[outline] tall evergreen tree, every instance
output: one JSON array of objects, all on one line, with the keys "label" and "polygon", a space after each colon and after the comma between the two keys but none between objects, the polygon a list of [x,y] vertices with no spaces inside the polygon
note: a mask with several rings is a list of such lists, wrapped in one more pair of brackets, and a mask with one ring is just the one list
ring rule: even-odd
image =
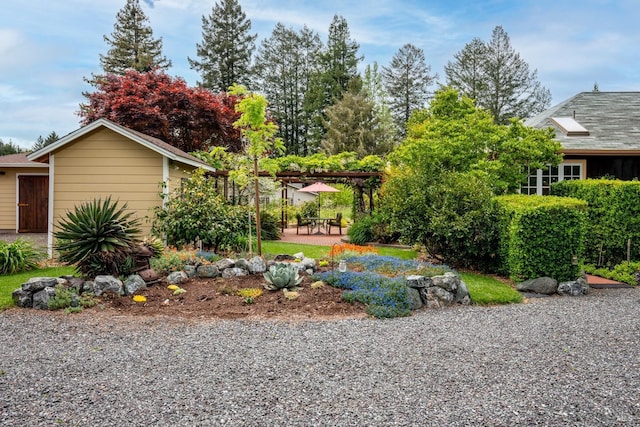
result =
[{"label": "tall evergreen tree", "polygon": [[226,91],[235,83],[248,86],[251,79],[251,59],[257,34],[250,34],[251,22],[246,16],[237,0],[221,0],[220,4],[216,2],[209,17],[202,16],[202,43],[197,44],[197,55],[201,60],[188,59],[191,68],[199,71],[202,78],[201,86],[219,92]]},{"label": "tall evergreen tree", "polygon": [[39,136],[33,146],[31,150],[36,151],[49,145],[55,142],[60,138],[55,131],[52,131],[47,137],[46,139],[43,139],[42,136]]},{"label": "tall evergreen tree", "polygon": [[307,145],[308,130],[310,121],[309,114],[303,110],[304,95],[308,90],[311,72],[317,68],[316,63],[317,55],[322,45],[318,34],[305,26],[301,31],[297,32],[278,23],[269,38],[263,40],[257,54],[255,72],[260,89],[270,101],[270,113],[279,126],[279,136],[283,139],[288,154],[304,155],[308,154]]},{"label": "tall evergreen tree", "polygon": [[329,154],[337,154],[347,151],[356,152],[360,158],[370,154],[387,154],[390,150],[391,146],[383,141],[381,137],[381,132],[375,112],[375,104],[368,97],[366,91],[359,89],[361,82],[357,79],[353,79],[348,90],[342,93],[342,97],[326,109],[326,119],[324,123],[326,131],[325,137],[322,142],[322,149]]},{"label": "tall evergreen tree", "polygon": [[138,0],[127,0],[126,5],[118,12],[114,26],[114,32],[110,36],[104,36],[104,39],[110,47],[106,55],[100,55],[100,63],[105,73],[124,74],[126,70],[131,69],[141,72],[145,72],[155,68],[166,69],[171,66],[171,61],[162,55],[162,39],[155,39],[147,17],[141,7]]},{"label": "tall evergreen tree", "polygon": [[368,100],[372,102],[374,106],[374,114],[376,118],[380,142],[383,146],[393,147],[398,140],[398,132],[388,105],[388,95],[384,87],[381,73],[379,72],[378,63],[374,61],[373,65],[368,65],[365,69],[363,81],[363,90]]},{"label": "tall evergreen tree", "polygon": [[437,75],[430,75],[431,67],[426,64],[425,57],[423,50],[411,44],[405,44],[393,57],[389,67],[383,67],[382,73],[384,84],[390,99],[390,108],[401,134],[406,134],[406,124],[413,111],[425,107],[430,95],[429,88],[437,79]]},{"label": "tall evergreen tree", "polygon": [[472,98],[476,99],[477,105],[486,109],[492,114],[496,123],[505,124],[513,117],[526,118],[532,116],[544,110],[550,105],[551,97],[550,91],[541,85],[537,77],[537,70],[530,71],[529,66],[511,46],[509,36],[500,25],[493,30],[491,39],[487,44],[475,39],[462,50],[455,55],[455,62],[449,62],[445,68],[447,79],[447,84],[459,90],[464,94]]},{"label": "tall evergreen tree", "polygon": [[15,154],[23,152],[23,151],[19,146],[15,144],[10,139],[8,143],[4,143],[2,139],[0,139],[0,156],[11,154]]},{"label": "tall evergreen tree", "polygon": [[358,75],[357,65],[364,58],[358,55],[359,44],[351,38],[347,20],[343,17],[335,15],[329,27],[328,38],[326,46],[318,56],[319,69],[311,76],[310,87],[305,100],[305,110],[313,116],[310,132],[311,150],[317,149],[324,134],[323,120],[324,121],[323,113],[326,107],[333,104],[348,89],[349,81]]}]

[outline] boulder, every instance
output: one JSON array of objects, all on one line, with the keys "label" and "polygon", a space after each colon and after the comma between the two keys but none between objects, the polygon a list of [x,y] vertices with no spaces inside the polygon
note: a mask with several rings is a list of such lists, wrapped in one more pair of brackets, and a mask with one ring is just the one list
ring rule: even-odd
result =
[{"label": "boulder", "polygon": [[240,268],[235,267],[233,268],[228,268],[222,271],[222,277],[225,278],[229,278],[243,276],[245,276],[249,273],[245,270]]},{"label": "boulder", "polygon": [[31,278],[25,283],[21,285],[23,290],[27,292],[34,293],[41,290],[45,289],[47,287],[55,287],[58,283],[58,279],[53,277],[34,277],[36,278]]},{"label": "boulder", "polygon": [[541,277],[539,278],[531,279],[520,283],[516,285],[516,289],[521,292],[530,292],[549,295],[556,293],[558,288],[558,284],[556,280],[552,278],[548,277]]},{"label": "boulder", "polygon": [[452,272],[448,272],[443,275],[437,276],[431,278],[433,285],[434,286],[441,288],[451,293],[455,293],[458,287],[461,280],[459,276]]},{"label": "boulder", "polygon": [[303,252],[300,252],[293,254],[294,259],[296,259],[301,260],[305,258],[304,254]]},{"label": "boulder", "polygon": [[276,261],[294,261],[296,258],[294,256],[286,254],[279,254],[274,257],[275,262]]},{"label": "boulder", "polygon": [[431,278],[425,276],[417,275],[410,275],[406,277],[408,287],[416,289],[420,289],[427,288],[434,285]]},{"label": "boulder", "polygon": [[315,259],[306,257],[304,257],[300,262],[303,268],[303,270],[310,270],[315,271],[316,267],[316,263]]},{"label": "boulder", "polygon": [[249,272],[253,274],[257,274],[264,273],[266,270],[266,264],[263,258],[259,256],[255,256],[248,261],[249,271]]},{"label": "boulder", "polygon": [[471,298],[469,293],[468,288],[464,281],[460,280],[455,296],[455,302],[459,304],[466,305],[470,305],[471,303]]},{"label": "boulder", "polygon": [[107,292],[111,292],[120,295],[124,295],[124,289],[122,281],[110,275],[100,275],[95,277],[94,282],[94,292],[96,296],[100,296],[102,294]]},{"label": "boulder", "polygon": [[220,271],[225,270],[223,269],[231,268],[235,266],[235,260],[228,258],[217,261],[215,265],[218,269]]},{"label": "boulder", "polygon": [[49,308],[48,304],[50,299],[55,296],[55,288],[51,287],[47,287],[34,293],[33,294],[33,308],[38,309],[44,310],[48,310]]},{"label": "boulder", "polygon": [[23,288],[18,288],[12,292],[12,299],[14,303],[17,307],[24,308],[33,308],[33,300],[32,293],[24,290]]},{"label": "boulder", "polygon": [[168,277],[167,276],[167,281],[169,284],[173,284],[177,285],[182,283],[186,281],[188,278],[187,274],[183,271],[176,271],[171,273],[170,273]]},{"label": "boulder", "polygon": [[419,290],[411,287],[408,287],[408,294],[409,298],[408,298],[411,310],[416,310],[422,308],[423,305]]},{"label": "boulder", "polygon": [[139,275],[130,275],[123,283],[124,290],[126,295],[130,295],[134,294],[138,290],[146,287],[146,283],[144,279]]},{"label": "boulder", "polygon": [[197,270],[196,266],[190,265],[186,265],[183,267],[183,271],[189,276],[187,277],[195,277],[197,274]]},{"label": "boulder", "polygon": [[220,274],[218,267],[215,266],[217,265],[207,264],[202,264],[197,267],[196,271],[196,275],[199,277],[204,278],[214,278],[219,276]]},{"label": "boulder", "polygon": [[557,291],[558,294],[566,296],[578,296],[585,295],[589,292],[589,287],[586,281],[579,279],[574,281],[561,282],[558,286]]},{"label": "boulder", "polygon": [[422,289],[420,291],[421,296],[426,303],[427,308],[440,308],[452,305],[455,301],[455,294],[448,291],[443,288],[436,286],[431,287]]},{"label": "boulder", "polygon": [[236,260],[235,265],[236,268],[241,268],[249,272],[250,272],[250,268],[249,264],[247,260],[243,258],[239,258],[241,259]]}]

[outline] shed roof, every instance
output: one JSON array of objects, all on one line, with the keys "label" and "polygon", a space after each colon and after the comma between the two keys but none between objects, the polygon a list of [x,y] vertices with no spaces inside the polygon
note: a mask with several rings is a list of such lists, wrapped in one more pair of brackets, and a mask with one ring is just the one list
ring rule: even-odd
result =
[{"label": "shed roof", "polygon": [[38,150],[28,155],[27,158],[34,161],[41,161],[47,158],[50,153],[79,138],[101,127],[107,128],[160,154],[172,160],[196,167],[201,167],[207,171],[216,172],[214,168],[204,162],[189,154],[159,139],[131,129],[115,123],[106,119],[99,119],[91,123],[68,134],[57,141]]},{"label": "shed roof", "polygon": [[[556,131],[556,140],[560,142],[566,153],[597,153],[606,154],[620,153],[640,155],[640,92],[582,92],[568,99],[536,116],[525,121],[525,125],[537,128],[553,127]],[[577,134],[569,132],[558,125],[558,121],[552,118],[571,118],[588,131],[586,136],[583,132]]]},{"label": "shed roof", "polygon": [[0,156],[0,167],[27,167],[48,168],[48,164],[38,163],[40,162],[30,161],[27,157],[29,153],[19,153],[15,154]]}]

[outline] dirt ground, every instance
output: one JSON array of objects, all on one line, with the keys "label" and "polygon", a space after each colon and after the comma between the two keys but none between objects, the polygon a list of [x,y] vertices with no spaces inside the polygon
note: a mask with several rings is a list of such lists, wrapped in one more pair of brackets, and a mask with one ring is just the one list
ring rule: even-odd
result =
[{"label": "dirt ground", "polygon": [[[134,302],[131,296],[118,297],[113,295],[101,298],[98,305],[91,310],[109,310],[122,315],[159,316],[179,317],[189,319],[235,319],[322,320],[366,317],[365,306],[359,303],[352,304],[342,301],[342,290],[327,285],[317,288],[311,288],[312,280],[310,276],[305,276],[298,292],[299,296],[296,300],[287,299],[282,291],[270,291],[263,288],[265,280],[260,273],[246,276],[227,279],[220,278],[210,279],[192,278],[179,286],[187,291],[175,296],[165,283],[158,283],[135,293],[146,297],[146,302]],[[237,291],[243,288],[261,288],[264,294],[254,299],[253,303],[246,303],[243,297],[238,295]]]}]

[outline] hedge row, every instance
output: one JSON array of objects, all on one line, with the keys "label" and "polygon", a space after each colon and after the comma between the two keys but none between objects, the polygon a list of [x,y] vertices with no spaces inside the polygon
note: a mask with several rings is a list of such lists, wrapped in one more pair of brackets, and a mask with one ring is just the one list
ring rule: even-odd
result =
[{"label": "hedge row", "polygon": [[499,271],[517,281],[546,276],[552,277],[559,281],[576,279],[580,272],[580,261],[584,248],[587,202],[573,198],[542,196],[509,195],[494,198],[499,218]]},{"label": "hedge row", "polygon": [[631,260],[640,260],[640,182],[599,179],[589,179],[587,180],[573,180],[560,182],[553,185],[551,191],[553,195],[578,198],[588,203],[588,226],[585,244],[585,262],[599,266],[611,267],[627,259],[627,241],[631,240]]}]

